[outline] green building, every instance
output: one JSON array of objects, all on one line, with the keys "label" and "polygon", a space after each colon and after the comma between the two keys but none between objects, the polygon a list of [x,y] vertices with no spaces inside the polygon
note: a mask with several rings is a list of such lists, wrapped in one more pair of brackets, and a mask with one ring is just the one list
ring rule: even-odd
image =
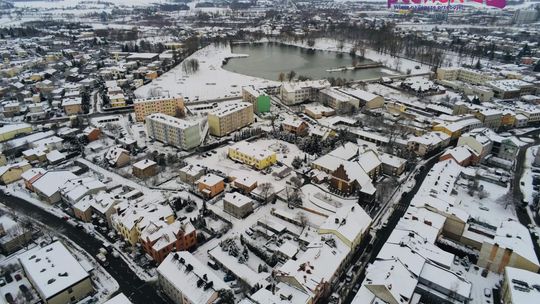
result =
[{"label": "green building", "polygon": [[253,104],[253,109],[254,113],[264,113],[270,111],[270,96],[264,92],[249,86],[242,88],[242,93],[243,101]]}]

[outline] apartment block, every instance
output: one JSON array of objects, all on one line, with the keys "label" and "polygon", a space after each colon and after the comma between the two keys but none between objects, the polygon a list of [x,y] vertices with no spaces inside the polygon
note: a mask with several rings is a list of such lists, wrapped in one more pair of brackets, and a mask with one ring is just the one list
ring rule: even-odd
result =
[{"label": "apartment block", "polygon": [[186,150],[192,149],[200,144],[201,138],[199,123],[188,121],[160,113],[154,113],[146,117],[146,127],[148,136],[166,144],[167,144]]},{"label": "apartment block", "polygon": [[266,93],[261,90],[256,89],[248,86],[242,88],[242,100],[249,103],[253,104],[253,109],[255,113],[262,113],[269,112],[271,103],[270,98]]},{"label": "apartment block", "polygon": [[229,148],[228,153],[229,158],[236,160],[260,170],[264,169],[276,163],[277,162],[276,153],[270,150],[262,149],[255,145],[251,144],[247,142],[240,142]]},{"label": "apartment block", "polygon": [[138,99],[134,101],[134,109],[135,113],[136,121],[140,122],[144,121],[145,117],[151,114],[156,113],[160,113],[165,114],[170,116],[174,116],[178,117],[183,116],[184,112],[184,99],[180,96],[176,96],[172,97],[158,97],[143,99]]},{"label": "apartment block", "polygon": [[254,122],[253,108],[252,104],[245,102],[235,102],[221,105],[213,111],[208,113],[208,121],[210,134],[217,136],[225,136]]}]

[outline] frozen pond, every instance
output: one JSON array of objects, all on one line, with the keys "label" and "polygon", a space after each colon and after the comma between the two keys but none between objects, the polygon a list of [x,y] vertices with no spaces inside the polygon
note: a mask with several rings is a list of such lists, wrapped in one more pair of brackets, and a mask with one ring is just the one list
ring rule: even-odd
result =
[{"label": "frozen pond", "polygon": [[309,77],[313,79],[320,79],[332,77],[358,80],[365,79],[370,79],[390,75],[391,71],[383,67],[364,69],[337,71],[327,71],[333,69],[352,66],[354,61],[358,64],[363,64],[374,63],[369,60],[360,60],[359,57],[354,58],[347,53],[342,53],[313,50],[276,43],[254,43],[252,44],[236,44],[232,46],[232,52],[238,54],[245,54],[250,56],[239,58],[232,58],[222,67],[226,70],[246,75],[277,81],[280,73],[282,72],[286,74],[293,70],[295,71],[297,76],[301,75]]}]

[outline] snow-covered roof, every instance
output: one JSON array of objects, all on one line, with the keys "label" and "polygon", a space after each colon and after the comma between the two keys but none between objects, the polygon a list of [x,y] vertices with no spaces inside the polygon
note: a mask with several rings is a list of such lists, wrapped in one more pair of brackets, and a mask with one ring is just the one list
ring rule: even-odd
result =
[{"label": "snow-covered roof", "polygon": [[68,198],[71,202],[75,202],[79,200],[90,192],[101,190],[105,189],[105,185],[100,181],[92,177],[86,177],[82,178],[75,178],[67,180],[60,188],[60,190],[63,196]]},{"label": "snow-covered roof", "polygon": [[350,248],[343,243],[339,238],[333,236],[325,235],[325,241],[318,240],[314,241],[307,245],[306,251],[295,260],[291,259],[286,262],[282,267],[278,269],[278,276],[284,276],[293,277],[297,282],[303,288],[305,292],[312,293],[325,282],[330,283],[336,274],[344,260],[350,252]]},{"label": "snow-covered roof", "polygon": [[138,169],[143,170],[157,164],[157,163],[151,160],[147,159],[144,159],[139,161],[134,164],[133,163],[133,167]]},{"label": "snow-covered roof", "polygon": [[240,193],[226,193],[224,196],[224,201],[225,201],[233,205],[238,208],[241,208],[245,206],[245,205],[252,204],[252,199]]},{"label": "snow-covered roof", "polygon": [[295,117],[288,116],[285,120],[282,121],[282,124],[296,128],[300,127],[302,124],[307,125],[307,124],[305,121]]},{"label": "snow-covered roof", "polygon": [[50,151],[52,152],[47,153],[46,157],[49,162],[56,162],[62,160],[66,158],[66,155],[61,152],[57,150]]},{"label": "snow-covered roof", "polygon": [[453,272],[431,263],[426,263],[420,275],[420,278],[426,281],[431,283],[435,286],[439,286],[456,293],[464,298],[470,298],[472,286],[472,283],[468,281],[459,275]]},{"label": "snow-covered roof", "polygon": [[52,196],[54,194],[60,190],[60,189],[67,181],[72,180],[77,178],[77,176],[69,171],[50,171],[45,173],[40,177],[32,184],[33,188],[48,197]]},{"label": "snow-covered roof", "polygon": [[82,103],[82,99],[79,97],[75,97],[73,98],[66,98],[63,100],[61,105],[64,107],[66,106],[77,105],[81,105]]},{"label": "snow-covered roof", "polygon": [[224,117],[236,112],[252,106],[252,104],[245,102],[235,102],[231,103],[221,104],[218,107],[208,113],[210,115],[214,115],[218,117]]},{"label": "snow-covered roof", "polygon": [[460,163],[472,156],[471,152],[469,150],[466,146],[458,146],[453,148],[446,151],[443,155],[448,155],[452,156],[453,159]]},{"label": "snow-covered roof", "polygon": [[105,156],[105,157],[109,163],[109,164],[114,165],[116,164],[122,154],[128,155],[129,157],[129,151],[128,151],[124,149],[120,146],[114,146],[108,150]]},{"label": "snow-covered roof", "polygon": [[409,138],[409,142],[415,142],[421,144],[427,145],[428,146],[432,146],[437,145],[444,141],[449,139],[451,137],[450,136],[442,132],[437,131],[433,131],[424,134],[420,136],[417,136]]},{"label": "snow-covered roof", "polygon": [[182,223],[178,221],[168,224],[164,221],[151,221],[145,228],[142,232],[140,238],[143,240],[149,240],[152,244],[152,248],[156,251],[160,251],[164,248],[177,242],[177,236],[183,232],[183,234],[189,234],[196,230],[195,229],[191,222]]},{"label": "snow-covered roof", "polygon": [[148,120],[146,121],[151,120],[155,122],[164,124],[168,126],[183,130],[198,125],[198,122],[194,121],[190,121],[183,119],[182,119],[161,113],[154,113],[149,115],[144,119]]},{"label": "snow-covered roof", "polygon": [[540,286],[540,274],[517,268],[509,267],[505,267],[505,271],[506,281],[509,285],[508,292],[510,296],[512,303],[521,304],[532,303],[536,303],[540,297],[540,289],[537,287]]},{"label": "snow-covered roof", "polygon": [[32,128],[30,127],[32,126],[26,123],[19,123],[15,124],[7,124],[1,127],[0,128],[0,134],[3,134],[11,132],[28,128]]},{"label": "snow-covered roof", "polygon": [[[408,303],[412,297],[418,283],[418,279],[414,275],[407,267],[395,258],[394,260],[381,260],[369,265],[366,271],[366,277],[363,284],[369,289],[372,288],[383,288],[395,299],[396,303]],[[359,302],[353,301],[353,303],[366,303],[364,302]]]},{"label": "snow-covered roof", "polygon": [[512,252],[518,255],[536,265],[540,266],[538,259],[536,255],[531,237],[527,227],[512,219],[507,220],[502,222],[498,228],[495,237],[492,239],[487,238],[483,241],[493,244],[497,244],[501,248],[506,248],[512,250]]},{"label": "snow-covered roof", "polygon": [[372,221],[371,217],[359,206],[355,206],[345,206],[337,209],[335,214],[328,217],[326,221],[319,227],[319,232],[326,231],[334,231],[352,243],[365,233],[370,226]]},{"label": "snow-covered roof", "polygon": [[47,299],[83,280],[90,276],[63,244],[59,240],[41,248],[36,247],[20,255],[19,259],[25,271],[25,273],[31,280],[34,286],[43,298]]},{"label": "snow-covered roof", "polygon": [[363,90],[357,89],[340,89],[338,90],[353,97],[365,102],[368,102],[382,96],[380,96]]},{"label": "snow-covered roof", "polygon": [[[169,254],[157,269],[159,276],[168,281],[173,286],[191,303],[208,303],[217,291],[221,289],[230,289],[227,284],[205,265],[198,260],[190,253],[186,251],[177,252]],[[203,280],[203,284],[198,286],[199,280]]]},{"label": "snow-covered roof", "polygon": [[0,176],[7,172],[8,170],[13,169],[24,167],[29,165],[30,164],[26,161],[21,161],[21,162],[10,164],[0,167]]},{"label": "snow-covered roof", "polygon": [[119,294],[106,301],[104,304],[132,304],[132,302],[122,293]]},{"label": "snow-covered roof", "polygon": [[340,145],[332,151],[327,154],[331,155],[339,158],[343,160],[350,160],[357,156],[358,156],[358,152],[359,148],[356,144],[349,142],[347,142],[346,144]]},{"label": "snow-covered roof", "polygon": [[259,161],[267,158],[273,155],[275,155],[275,152],[268,149],[261,148],[260,146],[244,141],[237,143],[230,147],[229,146],[229,150],[235,150],[245,155],[247,155]]},{"label": "snow-covered roof", "polygon": [[223,181],[225,180],[221,177],[217,175],[210,173],[201,177],[198,181],[198,183],[203,183],[203,184],[211,186]]},{"label": "snow-covered roof", "polygon": [[195,165],[190,164],[180,169],[180,172],[184,173],[187,175],[191,176],[195,176],[203,172],[204,172],[204,168],[199,164],[195,164]]},{"label": "snow-covered roof", "polygon": [[[259,289],[256,293],[252,294],[246,302],[241,301],[240,304],[288,304],[307,304],[311,302],[312,298],[305,292],[283,282],[280,282],[276,285],[274,293],[264,288]],[[289,296],[292,300],[288,301]]]}]

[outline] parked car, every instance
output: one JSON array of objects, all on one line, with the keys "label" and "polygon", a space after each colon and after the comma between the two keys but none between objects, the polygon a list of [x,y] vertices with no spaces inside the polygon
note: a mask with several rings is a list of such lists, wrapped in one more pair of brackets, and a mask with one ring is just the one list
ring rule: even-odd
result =
[{"label": "parked car", "polygon": [[486,297],[490,298],[492,293],[491,294],[491,289],[487,288],[486,289],[485,287],[484,292],[485,297]]}]

